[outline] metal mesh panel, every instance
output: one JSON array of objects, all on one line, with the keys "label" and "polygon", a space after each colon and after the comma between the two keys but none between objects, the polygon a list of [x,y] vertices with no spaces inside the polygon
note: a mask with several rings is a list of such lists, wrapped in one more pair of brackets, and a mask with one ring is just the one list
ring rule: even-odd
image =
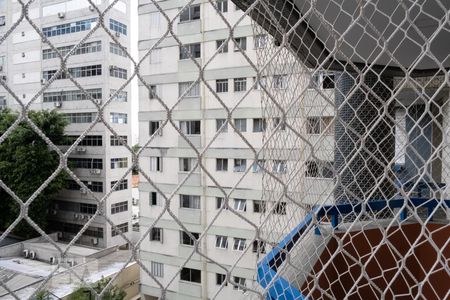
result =
[{"label": "metal mesh panel", "polygon": [[[30,9],[37,1],[18,0],[22,13],[6,30],[0,41],[4,42],[18,31],[19,25],[28,23],[46,46],[55,52],[59,62],[56,70],[26,104],[4,79],[0,83],[18,109],[18,119],[0,138],[2,144],[21,122],[28,124],[60,157],[59,168],[27,199],[21,199],[0,179],[0,187],[10,195],[21,209],[18,217],[0,237],[1,243],[20,222],[25,221],[59,252],[59,259],[31,293],[32,297],[42,290],[51,290],[53,281],[64,271],[88,288],[97,299],[101,299],[130,262],[136,262],[140,269],[141,294],[149,298],[229,299],[234,298],[285,299],[380,299],[385,298],[444,299],[449,297],[448,233],[448,177],[449,84],[450,50],[447,42],[450,35],[449,4],[438,0],[382,2],[282,0],[182,1],[182,7],[171,7],[169,1],[140,1],[141,25],[158,27],[157,34],[142,37],[139,58],[133,58],[120,41],[120,26],[108,24],[110,13],[121,1],[86,1],[97,19],[71,50],[55,48],[54,42],[30,16]],[[82,140],[100,124],[120,142],[124,142],[109,120],[111,103],[127,88],[133,79],[139,80],[141,118],[140,149],[136,151],[124,143],[133,162],[123,169],[113,185],[114,190],[137,168],[140,175],[140,193],[149,199],[141,199],[140,237],[134,242],[106,213],[113,189],[99,196],[67,165]],[[63,75],[94,104],[95,118],[67,150],[62,152],[30,119],[29,112],[45,91]],[[98,208],[62,248],[27,215],[30,204],[64,170],[96,203]],[[87,277],[84,269],[67,265],[67,253],[99,217],[129,245],[130,253],[119,259],[120,267],[100,293]],[[75,57],[78,49],[100,31],[105,32],[112,48],[134,67],[127,77],[120,68],[109,69],[110,74],[125,80],[99,103],[71,70],[70,58]],[[7,286],[11,275],[5,270],[0,280],[0,286],[10,298],[21,299],[20,292]],[[234,64],[238,71],[227,76],[222,62]],[[174,79],[163,81],[173,64],[177,64]],[[228,90],[237,94],[232,99],[224,93],[224,78]],[[158,88],[163,83],[171,86],[162,94]],[[233,58],[223,59],[223,53],[233,52]],[[148,21],[146,13],[157,17]],[[213,30],[223,32],[214,37]]]}]

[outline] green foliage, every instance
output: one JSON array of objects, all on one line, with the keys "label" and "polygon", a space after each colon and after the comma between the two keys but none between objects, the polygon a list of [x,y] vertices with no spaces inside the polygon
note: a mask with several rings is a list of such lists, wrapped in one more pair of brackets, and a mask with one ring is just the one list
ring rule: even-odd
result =
[{"label": "green foliage", "polygon": [[[136,152],[139,151],[140,147],[139,144],[136,144],[132,146],[132,149],[134,153],[138,153]],[[133,165],[132,175],[138,175],[139,173],[138,169],[136,165]]]},{"label": "green foliage", "polygon": [[46,290],[39,290],[32,298],[32,300],[51,300],[50,293]]},{"label": "green foliage", "polygon": [[[59,164],[59,157],[45,142],[38,134],[34,132],[28,123],[22,122],[0,145],[0,179],[19,197],[25,202],[44,182],[55,170]],[[45,231],[48,224],[47,220],[49,208],[54,195],[64,187],[66,174],[60,173],[34,200],[29,208],[28,215]],[[28,115],[35,125],[55,144],[60,144],[64,139],[64,130],[67,123],[61,114],[54,111],[31,111]],[[2,214],[0,221],[0,230],[4,230],[19,216],[20,208],[10,195],[0,188],[0,210]],[[3,109],[0,113],[0,136],[17,120],[17,114]],[[28,238],[38,235],[26,222],[22,220],[15,228],[13,233],[24,238]]]},{"label": "green foliage", "polygon": [[[117,285],[112,285],[103,295],[102,300],[123,300],[126,296],[126,292],[122,289],[116,286]],[[95,299],[94,295],[92,295],[90,290],[84,287],[80,288],[69,296],[68,300],[88,300]],[[103,278],[95,283],[93,287],[97,294],[100,294],[109,282],[112,279],[108,278]]]}]

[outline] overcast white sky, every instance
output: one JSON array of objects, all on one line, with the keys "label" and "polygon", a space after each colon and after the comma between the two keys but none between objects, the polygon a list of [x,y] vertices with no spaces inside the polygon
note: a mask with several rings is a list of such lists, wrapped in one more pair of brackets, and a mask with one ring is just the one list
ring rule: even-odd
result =
[{"label": "overcast white sky", "polygon": [[[138,127],[138,114],[139,104],[137,79],[135,78],[131,83],[131,119],[132,141],[132,145],[138,143],[139,132]],[[138,4],[138,0],[130,0],[130,7],[131,13],[130,28],[129,32],[130,32],[131,43],[130,48],[131,54],[137,62],[138,58],[138,15],[137,10]]]}]

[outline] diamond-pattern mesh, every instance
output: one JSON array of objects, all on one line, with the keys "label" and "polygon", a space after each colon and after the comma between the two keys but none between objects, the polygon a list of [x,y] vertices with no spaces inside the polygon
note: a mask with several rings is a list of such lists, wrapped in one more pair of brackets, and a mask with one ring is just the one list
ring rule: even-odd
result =
[{"label": "diamond-pattern mesh", "polygon": [[[133,243],[124,233],[119,234],[130,246],[130,256],[101,293],[97,293],[80,273],[69,267],[67,271],[100,300],[129,262],[135,261],[141,269],[141,278],[149,278],[158,291],[157,297],[164,300],[181,291],[174,288],[183,268],[191,266],[193,261],[206,263],[227,276],[225,280],[202,298],[226,299],[227,283],[240,289],[242,298],[293,299],[401,299],[447,299],[450,295],[448,197],[447,182],[450,177],[448,145],[450,49],[447,42],[450,35],[449,4],[438,0],[384,2],[380,1],[303,1],[277,0],[233,1],[243,12],[239,18],[231,19],[211,0],[201,2],[204,7],[213,7],[221,24],[228,32],[226,39],[253,72],[256,79],[235,103],[228,103],[207,77],[222,48],[200,60],[194,58],[194,49],[182,40],[175,29],[181,13],[197,0],[185,1],[176,16],[166,13],[163,1],[148,0],[160,14],[165,32],[138,59],[133,57],[107,25],[106,17],[118,0],[110,1],[106,9],[101,10],[97,1],[87,0],[98,15],[98,21],[68,54],[62,55],[29,16],[29,7],[34,1],[17,0],[22,7],[22,14],[0,39],[3,43],[22,22],[30,24],[45,44],[58,54],[60,67],[27,104],[2,79],[0,83],[20,108],[18,119],[0,138],[3,143],[21,122],[26,122],[60,156],[60,164],[50,177],[27,199],[21,199],[0,179],[0,185],[21,208],[19,216],[0,237],[0,241],[6,238],[20,221],[26,221],[59,252],[62,259],[98,216],[118,230],[102,209],[98,209],[63,250],[27,214],[28,206],[60,172],[64,171],[102,207],[113,191],[99,198],[68,166],[67,159],[86,135],[100,122],[118,139],[120,138],[103,114],[106,107],[135,77],[158,104],[165,115],[158,129],[149,137],[140,137],[141,148],[135,152],[128,146],[134,165],[127,168],[120,179],[125,179],[136,166],[142,181],[152,187],[162,199],[160,209],[153,212],[152,223],[142,227],[139,240]],[[207,163],[207,154],[221,135],[221,130],[198,141],[188,134],[175,115],[198,83],[220,109],[225,122],[222,126],[232,131],[253,163],[247,164],[236,182],[223,182]],[[30,120],[28,113],[32,105],[62,73],[96,105],[96,118],[67,151],[63,152]],[[121,48],[134,69],[116,92],[99,104],[67,69],[68,58],[97,31],[103,31]],[[156,93],[140,67],[169,38],[186,53],[193,65],[196,78],[177,99],[165,99]],[[142,162],[162,131],[173,130],[197,160],[184,178],[168,191],[162,188],[157,174],[149,172]],[[149,261],[155,249],[146,245],[146,257],[140,253],[154,228],[164,227],[166,220],[174,221],[179,231],[184,231],[194,242],[190,254],[178,258],[178,270],[162,279],[151,272]],[[197,171],[224,199],[224,206],[202,219],[200,235],[194,236],[187,221],[175,209],[178,197]],[[243,250],[234,257],[232,264],[223,264],[222,258],[208,254],[213,228],[225,218],[231,221],[225,227],[231,230],[235,223],[252,232]],[[263,190],[261,199],[265,204],[260,218],[252,218],[232,203],[236,191],[247,186],[256,167],[263,175],[254,185]],[[237,109],[246,106],[250,98],[260,102],[262,141],[249,138],[234,122]],[[256,56],[242,47],[235,32],[252,18]],[[254,284],[237,280],[239,267],[254,265]],[[44,289],[62,266],[59,262],[35,291]],[[0,279],[0,286],[16,299],[21,298]],[[251,246],[256,240],[259,250],[256,256],[251,253]]]}]

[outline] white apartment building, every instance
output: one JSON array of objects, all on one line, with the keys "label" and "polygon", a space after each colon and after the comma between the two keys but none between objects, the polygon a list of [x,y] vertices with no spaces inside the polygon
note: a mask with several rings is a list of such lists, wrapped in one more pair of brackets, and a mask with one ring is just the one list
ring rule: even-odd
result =
[{"label": "white apartment building", "polygon": [[[254,153],[230,125],[221,128],[227,116],[225,109],[205,84],[196,82],[199,75],[198,68],[172,36],[168,36],[154,46],[167,30],[167,21],[150,0],[139,0],[139,51],[141,59],[152,48],[151,54],[143,61],[140,74],[151,87],[151,91],[140,81],[139,90],[139,142],[144,147],[152,135],[157,132],[145,149],[140,160],[140,165],[163,195],[141,175],[140,180],[140,225],[142,234],[159,218],[149,236],[144,239],[141,245],[141,257],[148,269],[165,287],[175,275],[175,280],[170,284],[166,295],[167,299],[190,299],[211,298],[221,289],[216,299],[229,299],[245,297],[246,291],[229,284],[221,288],[226,273],[218,264],[230,268],[238,261],[231,273],[232,280],[246,286],[252,286],[255,278],[255,265],[257,260],[258,242],[251,243],[255,236],[254,226],[227,210],[219,211],[223,197],[218,184],[228,192],[236,185],[228,204],[253,223],[259,224],[261,216],[269,206],[262,198],[262,172],[254,160]],[[174,33],[202,66],[209,61],[204,74],[206,81],[229,109],[237,107],[233,112],[233,121],[250,144],[257,149],[261,147],[265,128],[259,87],[255,83],[255,72],[232,41],[220,48],[229,35],[228,28],[208,1],[194,1],[188,9],[184,10],[173,24]],[[256,48],[264,46],[263,42],[254,37],[250,18],[244,18],[234,30],[234,35],[240,46],[252,61],[256,62]],[[164,196],[168,197],[183,182],[170,203],[170,209],[196,239],[212,223],[204,237],[199,240],[206,255],[219,264],[210,262],[196,254],[190,257],[194,249],[192,240],[167,212],[160,216],[165,206]],[[169,123],[160,129],[168,114],[157,98],[173,111],[171,115],[182,132],[188,136],[190,142],[200,151],[207,146],[202,162],[218,185],[203,171],[198,168],[185,180],[197,161],[196,153]],[[326,109],[310,108],[308,121],[315,126],[308,133],[321,134],[329,121]],[[148,299],[155,299],[162,293],[159,285],[145,272],[141,271],[141,293]],[[219,8],[230,23],[235,24],[242,14],[230,0],[216,1]],[[188,1],[157,1],[169,18],[174,18]],[[285,163],[273,161],[273,172],[285,172]],[[312,166],[308,177],[318,177],[325,173]],[[286,215],[286,207],[281,207],[275,211]],[[243,175],[247,167],[252,169],[247,175]],[[335,112],[331,109],[328,113],[331,118]],[[243,249],[251,248],[244,255]],[[212,140],[219,130],[218,137]]]},{"label": "white apartment building", "polygon": [[[130,74],[130,63],[124,52],[103,29],[99,28],[82,43],[67,61],[69,71],[78,83],[100,104],[106,102],[112,95],[116,95],[104,110],[105,121],[130,145],[131,139],[129,88],[125,87],[120,93],[115,93],[123,85]],[[0,47],[1,75],[8,85],[18,96],[20,100],[27,103],[41,89],[60,67],[60,58],[42,39],[29,23],[24,18]],[[69,163],[75,173],[98,198],[102,199],[122,177],[131,165],[131,156],[129,152],[104,124],[98,123],[91,129],[70,156]],[[33,2],[29,7],[28,15],[53,45],[65,55],[98,23],[98,13],[87,0],[42,0]],[[69,137],[68,145],[60,145],[64,150],[89,127],[96,117],[97,107],[69,80],[65,74],[61,74],[35,101],[31,108],[35,110],[56,110],[65,115],[69,122],[65,132]],[[93,197],[72,180],[68,180],[66,189],[60,193],[51,210],[52,219],[51,224],[52,229],[63,232],[59,239],[71,240],[96,211],[97,205]],[[131,230],[131,174],[122,181],[106,200],[102,208],[105,215],[127,235]],[[82,244],[103,247],[126,243],[111,226],[103,216],[98,216],[77,242]],[[124,47],[128,48],[130,43],[129,32],[129,0],[121,0],[105,15],[104,24]],[[22,6],[16,1],[1,1],[0,14],[0,34],[4,34],[22,15]],[[17,108],[15,101],[2,87],[0,99],[3,103],[13,109]],[[113,2],[108,0],[95,0],[101,12]]]}]

